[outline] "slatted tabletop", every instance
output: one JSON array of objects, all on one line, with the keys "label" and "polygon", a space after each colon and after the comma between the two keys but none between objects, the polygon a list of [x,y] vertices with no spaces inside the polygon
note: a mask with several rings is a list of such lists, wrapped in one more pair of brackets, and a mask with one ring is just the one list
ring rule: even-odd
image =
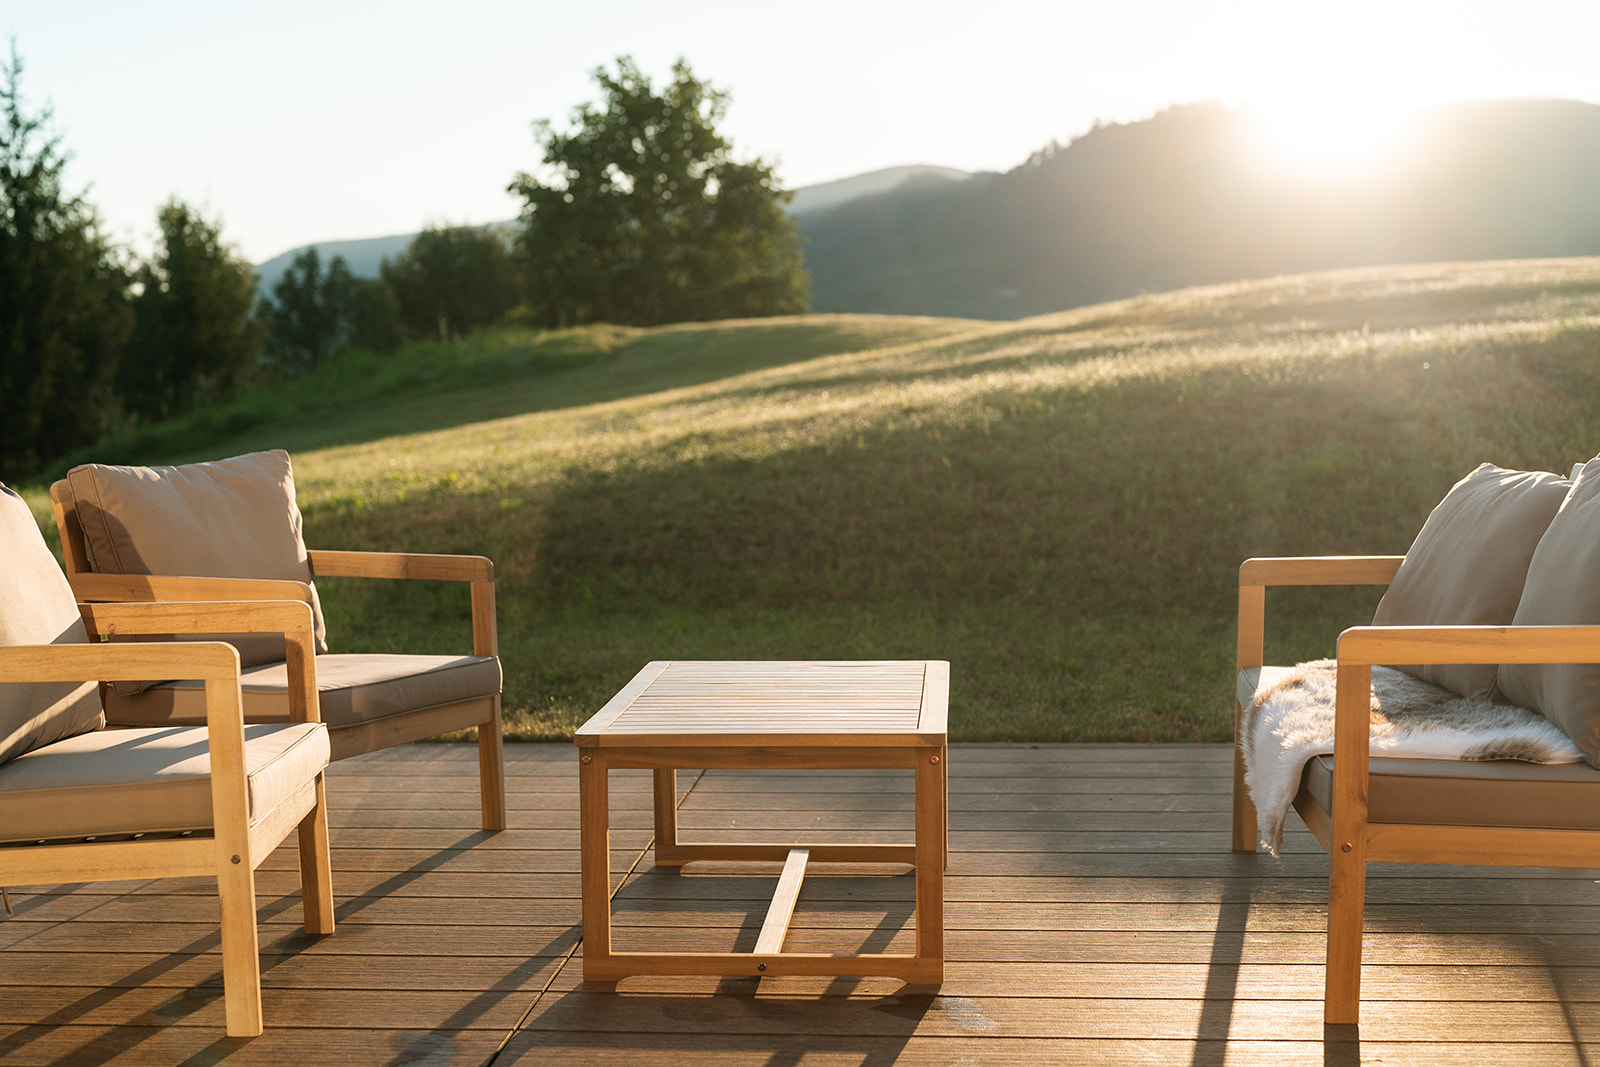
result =
[{"label": "slatted tabletop", "polygon": [[793,744],[927,744],[943,738],[946,728],[945,691],[935,682],[948,678],[948,664],[938,661],[834,661],[754,662],[675,661],[650,663],[575,734],[579,746],[698,745],[716,741],[754,745]]}]

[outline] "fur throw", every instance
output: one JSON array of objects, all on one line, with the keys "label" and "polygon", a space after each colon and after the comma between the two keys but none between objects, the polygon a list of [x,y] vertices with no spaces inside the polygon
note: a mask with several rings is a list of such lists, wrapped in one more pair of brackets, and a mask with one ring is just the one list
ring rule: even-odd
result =
[{"label": "fur throw", "polygon": [[[1397,670],[1376,665],[1372,669],[1370,753],[1374,756],[1470,760],[1513,759],[1536,763],[1576,763],[1582,756],[1569,738],[1543,716],[1513,705],[1465,698]],[[1286,678],[1256,694],[1241,723],[1245,781],[1256,808],[1260,843],[1277,856],[1284,822],[1308,762],[1317,755],[1334,752],[1336,663],[1330,659],[1298,664]]]}]

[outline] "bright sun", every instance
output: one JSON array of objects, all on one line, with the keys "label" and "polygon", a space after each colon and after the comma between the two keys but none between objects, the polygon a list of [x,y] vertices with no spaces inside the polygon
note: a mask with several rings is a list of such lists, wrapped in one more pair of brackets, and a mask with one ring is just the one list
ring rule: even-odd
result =
[{"label": "bright sun", "polygon": [[1338,179],[1373,174],[1393,164],[1406,146],[1417,119],[1416,109],[1370,101],[1293,98],[1247,106],[1244,110],[1253,133],[1257,155],[1265,166],[1294,173]]}]

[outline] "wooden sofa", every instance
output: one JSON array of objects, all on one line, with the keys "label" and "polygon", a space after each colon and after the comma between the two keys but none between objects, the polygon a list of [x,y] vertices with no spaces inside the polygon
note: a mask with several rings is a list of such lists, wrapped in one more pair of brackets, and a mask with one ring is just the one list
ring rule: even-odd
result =
[{"label": "wooden sofa", "polygon": [[[1293,806],[1331,858],[1324,1021],[1333,1025],[1358,1023],[1366,864],[1388,862],[1600,868],[1600,778],[1593,741],[1600,728],[1600,698],[1574,711],[1554,700],[1561,685],[1545,685],[1549,706],[1536,708],[1572,736],[1588,762],[1541,765],[1500,759],[1481,763],[1375,757],[1370,754],[1370,697],[1373,666],[1399,664],[1489,666],[1509,688],[1531,671],[1593,682],[1590,664],[1600,664],[1600,609],[1595,603],[1549,605],[1536,595],[1576,584],[1581,601],[1592,586],[1600,593],[1600,550],[1588,550],[1587,541],[1600,545],[1600,465],[1600,459],[1577,468],[1543,534],[1537,516],[1528,521],[1525,581],[1515,581],[1517,598],[1498,621],[1430,621],[1352,626],[1338,637],[1334,753],[1307,763]],[[1232,849],[1255,851],[1257,814],[1246,788],[1240,722],[1254,694],[1272,685],[1277,669],[1264,665],[1266,589],[1285,586],[1386,585],[1386,602],[1404,576],[1402,566],[1425,564],[1427,525],[1408,555],[1259,558],[1246,560],[1239,571],[1236,730]],[[1481,565],[1445,554],[1438,557],[1458,582],[1479,580]],[[1516,553],[1491,542],[1484,557],[1516,560]],[[1482,511],[1467,510],[1468,533],[1485,525]],[[1546,495],[1562,493],[1543,474]],[[1448,496],[1429,522],[1448,510]],[[1435,538],[1432,547],[1460,547]]]},{"label": "wooden sofa", "polygon": [[[22,500],[0,485],[0,549],[7,561],[0,573],[0,886],[29,886],[67,882],[204,876],[215,880],[219,899],[226,1028],[230,1036],[255,1036],[263,1031],[254,871],[289,833],[298,832],[304,921],[308,934],[332,933],[334,918],[323,774],[329,753],[326,727],[317,722],[310,610],[301,603],[78,605]],[[103,643],[90,639],[91,630],[129,634],[250,630],[283,633],[292,673],[288,722],[246,727],[243,721],[238,653],[221,642]],[[206,716],[201,726],[105,730],[98,681],[151,675],[198,679]]]}]

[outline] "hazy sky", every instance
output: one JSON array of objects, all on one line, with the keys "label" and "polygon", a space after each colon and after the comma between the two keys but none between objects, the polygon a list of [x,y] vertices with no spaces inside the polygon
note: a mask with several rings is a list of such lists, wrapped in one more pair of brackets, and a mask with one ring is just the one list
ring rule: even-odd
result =
[{"label": "hazy sky", "polygon": [[740,156],[774,160],[785,185],[797,187],[900,164],[929,163],[971,170],[1008,170],[1052,138],[1065,142],[1098,121],[1142,119],[1173,103],[1216,99],[1235,106],[1303,104],[1335,125],[1348,111],[1462,99],[1551,96],[1600,102],[1600,0],[1241,2],[1110,0],[1102,2],[824,0],[781,5],[752,0],[650,0],[388,2],[175,0],[0,0],[0,26],[17,42],[29,102],[50,105],[71,160],[67,182],[89,194],[118,240],[147,248],[158,204],[173,193],[223,219],[225,236],[256,262],[307,242],[411,232],[430,222],[487,222],[514,217],[518,203],[504,192],[514,173],[540,163],[529,122],[540,117],[564,123],[575,105],[595,97],[592,69],[631,53],[659,85],[678,56],[733,98],[725,129]]}]

